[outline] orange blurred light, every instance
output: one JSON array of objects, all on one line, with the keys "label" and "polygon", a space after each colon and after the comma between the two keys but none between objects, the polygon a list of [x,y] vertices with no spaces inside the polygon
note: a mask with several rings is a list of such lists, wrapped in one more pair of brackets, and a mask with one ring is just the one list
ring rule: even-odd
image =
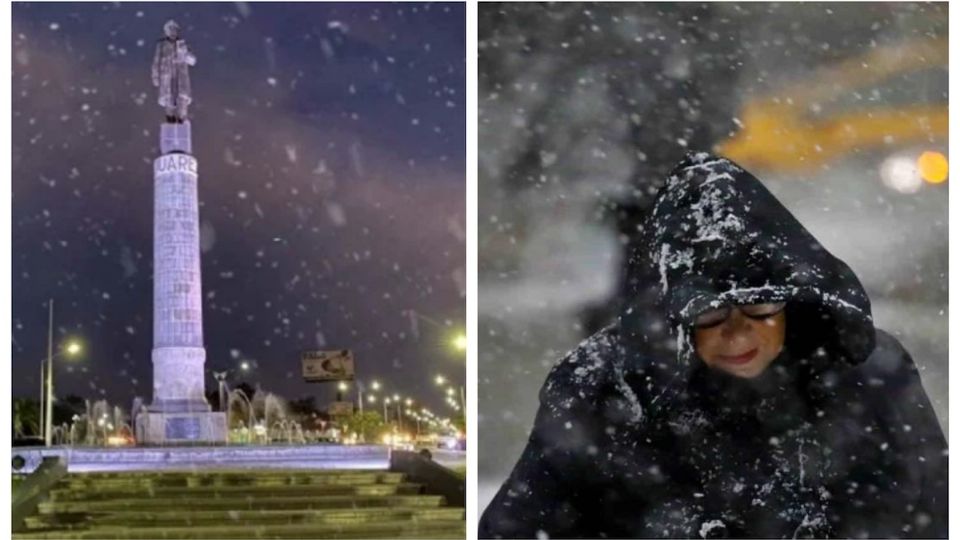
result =
[{"label": "orange blurred light", "polygon": [[924,180],[929,183],[934,184],[942,183],[948,179],[948,160],[942,153],[933,151],[926,151],[921,154],[917,160],[917,168]]},{"label": "orange blurred light", "polygon": [[132,441],[128,437],[120,436],[109,436],[107,439],[107,444],[111,446],[122,446],[132,444]]}]

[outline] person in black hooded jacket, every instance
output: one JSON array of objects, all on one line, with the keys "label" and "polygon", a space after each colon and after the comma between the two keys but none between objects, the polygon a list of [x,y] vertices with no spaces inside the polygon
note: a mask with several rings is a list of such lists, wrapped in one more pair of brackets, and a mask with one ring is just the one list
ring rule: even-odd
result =
[{"label": "person in black hooded jacket", "polygon": [[481,517],[480,538],[704,538],[947,537],[947,445],[911,357],[894,337],[874,327],[869,299],[851,268],[828,252],[756,178],[727,159],[700,153],[688,155],[671,173],[641,231],[643,239],[631,263],[628,297],[616,322],[586,340],[553,368],[540,392],[541,405],[527,446],[513,471]]}]

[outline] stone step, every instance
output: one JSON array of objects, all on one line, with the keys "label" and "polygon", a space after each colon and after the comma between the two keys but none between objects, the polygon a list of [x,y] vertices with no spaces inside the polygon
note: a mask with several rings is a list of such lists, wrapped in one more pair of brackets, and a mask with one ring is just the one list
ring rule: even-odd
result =
[{"label": "stone step", "polygon": [[170,511],[107,513],[100,514],[76,513],[60,513],[26,518],[26,525],[31,529],[99,529],[135,526],[139,527],[239,525],[254,526],[272,524],[316,523],[321,524],[353,524],[389,521],[412,520],[417,522],[443,520],[465,520],[464,508],[438,508],[357,508],[310,510],[225,510],[180,512]]},{"label": "stone step", "polygon": [[354,539],[359,538],[465,538],[466,529],[464,519],[452,520],[429,520],[423,521],[401,520],[354,524],[297,523],[280,525],[276,524],[255,526],[243,525],[193,526],[185,527],[125,527],[95,528],[87,530],[48,530],[13,534],[14,540],[53,539],[71,540],[76,539],[193,539],[300,538]]},{"label": "stone step", "polygon": [[86,474],[70,474],[57,484],[57,488],[101,489],[131,486],[177,486],[242,485],[252,486],[321,485],[399,484],[405,479],[403,473],[367,472],[369,473],[314,474],[287,474],[275,475],[253,474],[232,474],[228,475],[208,474],[134,475],[129,474],[124,477],[102,478]]},{"label": "stone step", "polygon": [[142,478],[165,477],[207,476],[241,476],[245,477],[260,476],[330,476],[380,474],[400,474],[381,469],[314,469],[292,468],[252,469],[226,467],[200,470],[189,468],[181,469],[134,471],[111,471],[70,473],[70,477],[84,477],[96,479],[128,478],[133,474]]},{"label": "stone step", "polygon": [[300,510],[313,509],[367,507],[439,507],[445,502],[442,496],[430,495],[360,496],[356,495],[289,496],[260,497],[238,494],[238,496],[218,499],[208,498],[175,497],[171,498],[113,499],[95,501],[45,501],[38,505],[38,514],[77,513],[83,512],[92,513],[138,511],[154,511],[158,509],[182,511],[215,510],[234,510],[281,509]]},{"label": "stone step", "polygon": [[416,495],[422,491],[422,485],[413,483],[398,483],[396,484],[362,484],[358,485],[312,484],[278,486],[246,485],[210,485],[193,487],[185,486],[123,486],[109,487],[93,486],[83,489],[69,487],[53,489],[49,494],[48,500],[52,502],[85,501],[96,501],[114,498],[171,498],[175,496],[220,498],[240,497],[244,499],[248,496],[263,497],[306,495],[356,495],[367,496]]}]

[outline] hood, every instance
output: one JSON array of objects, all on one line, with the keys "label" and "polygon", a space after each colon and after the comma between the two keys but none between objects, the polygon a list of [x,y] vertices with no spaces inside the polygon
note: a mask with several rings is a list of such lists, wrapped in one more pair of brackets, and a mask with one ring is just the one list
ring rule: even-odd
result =
[{"label": "hood", "polygon": [[702,311],[728,303],[787,302],[788,347],[794,356],[816,351],[833,362],[857,364],[865,360],[874,348],[875,334],[869,299],[858,278],[845,263],[828,252],[766,188],[758,179],[731,161],[706,153],[688,154],[672,172],[658,194],[652,211],[641,228],[642,239],[629,260],[628,295],[620,321],[622,337],[626,338],[628,353],[641,343],[647,348],[674,355],[682,362],[690,363],[694,352],[691,336],[692,321]]}]

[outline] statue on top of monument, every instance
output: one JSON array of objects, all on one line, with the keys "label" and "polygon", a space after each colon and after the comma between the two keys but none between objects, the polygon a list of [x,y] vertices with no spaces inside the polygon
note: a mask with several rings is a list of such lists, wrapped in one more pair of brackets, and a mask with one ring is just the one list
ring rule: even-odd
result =
[{"label": "statue on top of monument", "polygon": [[180,27],[175,21],[171,20],[164,24],[164,37],[157,41],[152,69],[152,81],[154,86],[158,88],[158,103],[164,108],[167,122],[172,123],[181,123],[187,119],[187,108],[191,101],[191,91],[188,67],[196,64],[196,58],[189,49],[185,40],[180,38]]}]

